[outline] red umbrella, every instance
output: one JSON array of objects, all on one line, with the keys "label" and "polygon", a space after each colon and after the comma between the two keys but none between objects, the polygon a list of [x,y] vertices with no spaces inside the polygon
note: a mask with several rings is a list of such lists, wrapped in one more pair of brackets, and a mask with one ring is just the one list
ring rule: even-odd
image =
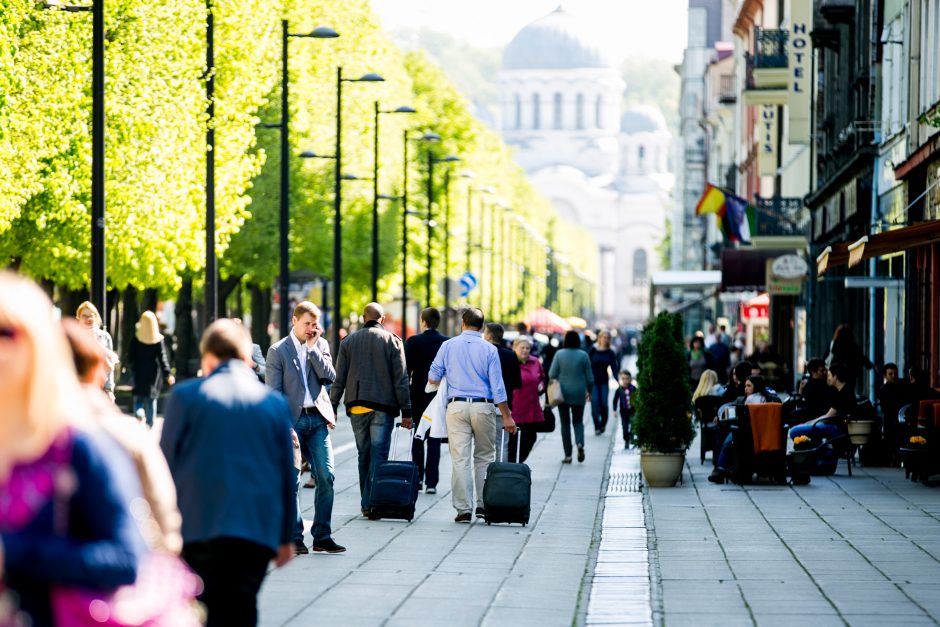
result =
[{"label": "red umbrella", "polygon": [[548,333],[563,333],[573,328],[565,319],[551,311],[545,308],[539,308],[525,316],[524,322],[528,327],[534,331],[540,331]]}]

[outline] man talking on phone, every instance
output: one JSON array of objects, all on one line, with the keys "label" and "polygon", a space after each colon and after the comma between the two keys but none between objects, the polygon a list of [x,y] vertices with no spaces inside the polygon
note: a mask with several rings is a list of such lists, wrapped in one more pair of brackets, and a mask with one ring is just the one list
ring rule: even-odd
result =
[{"label": "man talking on phone", "polygon": [[[327,341],[322,337],[323,329],[319,323],[321,313],[318,307],[309,301],[303,301],[294,308],[291,333],[270,347],[267,354],[265,382],[270,388],[282,393],[288,400],[294,422],[293,428],[316,481],[315,508],[312,530],[314,552],[340,553],[346,550],[331,538],[331,518],[334,496],[334,460],[330,432],[335,426],[335,416],[325,387],[334,381],[336,375]],[[303,526],[298,493],[297,500],[298,513],[293,536],[294,551],[298,554],[309,553],[303,538]],[[298,468],[297,489],[300,475]]]}]

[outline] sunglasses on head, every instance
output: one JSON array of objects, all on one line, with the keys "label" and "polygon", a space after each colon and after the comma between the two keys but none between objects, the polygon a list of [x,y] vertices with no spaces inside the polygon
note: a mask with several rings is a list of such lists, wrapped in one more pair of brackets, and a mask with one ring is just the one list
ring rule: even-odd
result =
[{"label": "sunglasses on head", "polygon": [[20,333],[17,329],[10,327],[0,327],[0,339],[16,339]]}]

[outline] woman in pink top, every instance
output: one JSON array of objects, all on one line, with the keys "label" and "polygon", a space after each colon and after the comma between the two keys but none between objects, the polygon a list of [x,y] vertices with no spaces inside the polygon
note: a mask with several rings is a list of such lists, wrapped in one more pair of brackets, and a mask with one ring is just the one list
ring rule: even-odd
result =
[{"label": "woman in pink top", "polygon": [[531,356],[532,340],[530,336],[520,335],[513,341],[513,349],[520,363],[522,386],[513,391],[512,415],[516,424],[520,426],[519,433],[511,435],[509,445],[509,460],[516,462],[516,438],[521,437],[519,461],[524,462],[535,444],[538,434],[534,425],[545,420],[539,396],[544,392],[547,380],[541,364],[537,358]]}]

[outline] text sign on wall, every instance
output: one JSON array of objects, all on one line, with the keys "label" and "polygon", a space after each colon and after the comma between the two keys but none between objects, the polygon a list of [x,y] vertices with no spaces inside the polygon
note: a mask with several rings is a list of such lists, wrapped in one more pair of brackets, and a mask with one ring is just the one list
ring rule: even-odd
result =
[{"label": "text sign on wall", "polygon": [[788,66],[790,77],[788,87],[789,127],[789,144],[808,144],[810,140],[810,107],[812,46],[810,36],[812,30],[813,8],[812,0],[791,0],[791,25],[788,46]]},{"label": "text sign on wall", "polygon": [[777,105],[761,105],[760,110],[760,117],[758,123],[759,136],[758,141],[758,170],[760,176],[775,176],[777,167],[777,146],[778,124],[777,115],[778,109]]}]

